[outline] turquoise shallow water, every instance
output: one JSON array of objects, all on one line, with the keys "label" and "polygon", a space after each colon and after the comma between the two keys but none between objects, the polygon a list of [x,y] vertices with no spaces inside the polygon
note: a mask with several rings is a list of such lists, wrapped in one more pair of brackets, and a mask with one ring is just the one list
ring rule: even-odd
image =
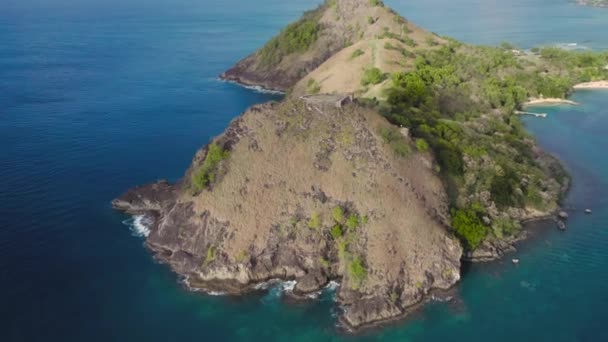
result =
[{"label": "turquoise shallow water", "polygon": [[[305,0],[287,2],[278,0],[238,1],[107,1],[102,5],[95,1],[9,0],[0,5],[0,235],[0,341],[133,341],[204,340],[278,341],[375,340],[398,341],[511,340],[608,341],[608,292],[608,253],[604,250],[608,242],[608,163],[605,152],[608,146],[608,91],[581,91],[573,96],[582,106],[543,108],[550,116],[546,119],[525,118],[526,124],[546,149],[559,155],[575,178],[566,205],[577,208],[592,207],[593,215],[573,212],[567,232],[559,232],[549,223],[532,227],[534,237],[521,245],[516,255],[523,261],[517,267],[506,261],[469,267],[458,289],[455,302],[430,304],[409,320],[353,337],[337,333],[331,293],[325,293],[319,300],[299,304],[283,303],[278,290],[242,298],[212,297],[185,291],[166,267],[156,264],[142,246],[143,240],[122,222],[129,218],[110,209],[109,201],[128,187],[161,178],[176,179],[182,175],[196,149],[223,130],[229,121],[250,105],[272,99],[272,95],[262,94],[217,81],[215,76],[261,44],[277,30],[316,2]],[[535,0],[491,3],[471,0],[393,1],[386,1],[412,20],[437,32],[471,42],[495,44],[508,39],[527,48],[538,43],[580,43],[596,49],[608,48],[608,11],[590,10],[566,1]]]}]

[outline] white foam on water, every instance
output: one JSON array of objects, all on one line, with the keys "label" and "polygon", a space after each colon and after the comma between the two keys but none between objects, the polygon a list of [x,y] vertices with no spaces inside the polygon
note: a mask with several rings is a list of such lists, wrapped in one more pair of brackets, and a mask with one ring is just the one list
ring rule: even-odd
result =
[{"label": "white foam on water", "polygon": [[327,284],[325,288],[330,291],[335,291],[340,285],[341,284],[337,282],[332,280]]},{"label": "white foam on water", "polygon": [[130,229],[134,236],[143,237],[148,237],[150,233],[150,229],[149,227],[152,223],[149,218],[144,215],[136,215],[129,219],[122,222],[123,224],[128,225]]},{"label": "white foam on water", "polygon": [[295,287],[297,283],[298,282],[291,280],[293,281],[286,281],[281,283],[280,288],[283,292],[292,292]]},{"label": "white foam on water", "polygon": [[198,288],[193,288],[190,284],[189,280],[189,276],[186,276],[181,279],[181,281],[189,291],[197,292],[201,292],[211,296],[223,296],[227,295],[227,293],[219,291],[208,291],[204,289]]},{"label": "white foam on water", "polygon": [[229,80],[223,80],[219,78],[217,80],[228,83],[235,84],[247,89],[255,91],[260,93],[278,95],[285,95],[285,92],[277,90],[273,90],[264,88],[260,86],[255,86],[245,85],[235,81]]}]

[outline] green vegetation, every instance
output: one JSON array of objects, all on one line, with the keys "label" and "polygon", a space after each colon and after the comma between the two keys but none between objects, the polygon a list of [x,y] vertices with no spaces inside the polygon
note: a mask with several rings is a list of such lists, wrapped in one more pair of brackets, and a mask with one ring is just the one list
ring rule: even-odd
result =
[{"label": "green vegetation", "polygon": [[350,278],[353,282],[354,288],[358,288],[367,277],[367,270],[360,257],[356,256],[351,260],[348,269]]},{"label": "green vegetation", "polygon": [[318,22],[319,16],[322,12],[323,6],[316,10],[305,13],[303,17],[298,21],[289,25],[279,33],[280,34],[272,39],[261,49],[260,54],[262,64],[268,67],[272,66],[280,62],[284,56],[294,53],[307,51],[310,47],[317,39],[321,27]]},{"label": "green vegetation", "polygon": [[474,210],[469,208],[470,209],[460,209],[452,211],[453,220],[452,224],[458,237],[465,243],[465,247],[470,250],[475,250],[487,235],[487,228],[479,217],[478,213]]},{"label": "green vegetation", "polygon": [[518,233],[522,229],[521,224],[512,220],[503,217],[498,219],[493,223],[492,228],[494,235],[498,237],[498,238],[502,238],[506,236],[512,236]]},{"label": "green vegetation", "polygon": [[369,4],[373,6],[384,6],[383,2],[380,0],[369,0]]},{"label": "green vegetation", "polygon": [[315,80],[311,78],[307,83],[307,93],[310,94],[317,94],[320,92],[321,88],[321,87]]},{"label": "green vegetation", "polygon": [[209,264],[215,260],[216,256],[216,250],[214,246],[210,246],[207,250],[206,257],[204,261],[204,266],[208,265]]},{"label": "green vegetation", "polygon": [[235,261],[239,263],[243,262],[244,261],[247,259],[248,254],[246,250],[241,250],[237,255],[235,258]]},{"label": "green vegetation", "polygon": [[338,223],[343,223],[345,219],[344,210],[342,207],[338,206],[332,210],[332,216],[334,220]]},{"label": "green vegetation", "polygon": [[389,42],[387,42],[384,44],[384,48],[388,50],[392,50],[400,52],[403,57],[408,58],[413,58],[415,55],[402,46],[396,45],[398,46],[393,45]]},{"label": "green vegetation", "polygon": [[[522,55],[509,45],[498,47],[473,47],[451,40],[447,44],[431,49],[417,48],[414,65],[410,70],[391,74],[392,87],[386,91],[387,100],[378,107],[392,123],[408,127],[419,151],[431,150],[436,158],[438,171],[446,184],[453,212],[458,234],[470,249],[476,248],[489,231],[478,218],[466,210],[486,191],[501,212],[510,209],[531,207],[542,210],[553,207],[560,187],[567,178],[558,163],[550,163],[546,157],[542,161],[533,151],[534,143],[513,111],[530,97],[566,97],[575,83],[595,80],[608,79],[608,71],[604,69],[608,62],[608,53],[576,52],[551,47],[538,49],[537,55]],[[517,231],[515,220],[506,218],[500,225],[500,229],[493,229],[488,233]],[[396,137],[396,132],[385,130],[381,134],[386,143]]]},{"label": "green vegetation", "polygon": [[439,45],[439,42],[433,38],[432,37],[428,37],[427,39],[426,37],[426,42],[428,46],[435,46]]},{"label": "green vegetation", "polygon": [[208,151],[202,166],[191,175],[191,186],[193,193],[197,193],[214,183],[216,178],[217,170],[221,162],[229,157],[229,152],[224,150],[214,142],[208,145]]},{"label": "green vegetation", "polygon": [[351,56],[351,59],[354,59],[363,55],[364,53],[364,51],[360,49],[358,49],[354,51]]},{"label": "green vegetation", "polygon": [[354,231],[355,229],[359,227],[359,217],[355,214],[351,214],[348,219],[346,225],[349,229],[350,231]]},{"label": "green vegetation", "polygon": [[368,16],[367,19],[368,24],[370,25],[374,24],[376,20],[371,16]]},{"label": "green vegetation", "polygon": [[386,75],[378,68],[374,67],[370,68],[365,69],[362,77],[361,84],[364,86],[379,84],[380,83],[386,79]]},{"label": "green vegetation", "polygon": [[334,240],[336,240],[343,236],[342,226],[339,224],[335,224],[332,228],[330,232],[331,235]]},{"label": "green vegetation", "polygon": [[313,212],[308,222],[308,227],[312,229],[320,229],[322,225],[322,219],[319,213],[315,212]]},{"label": "green vegetation", "polygon": [[385,128],[380,128],[379,133],[382,138],[384,143],[390,145],[395,153],[399,156],[404,157],[408,156],[411,152],[411,150],[403,135],[399,131],[396,127],[389,127]]},{"label": "green vegetation", "polygon": [[419,152],[427,152],[429,148],[429,146],[427,142],[424,139],[420,138],[418,139],[416,139],[416,146]]}]

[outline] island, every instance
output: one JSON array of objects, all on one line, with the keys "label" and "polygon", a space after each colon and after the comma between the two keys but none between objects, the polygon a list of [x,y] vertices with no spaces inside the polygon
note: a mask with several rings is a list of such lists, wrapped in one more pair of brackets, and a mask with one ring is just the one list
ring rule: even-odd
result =
[{"label": "island", "polygon": [[531,99],[566,99],[578,83],[608,81],[608,53],[566,51],[552,46],[524,51],[506,43],[496,47],[470,45],[423,30],[377,0],[328,0],[283,30],[267,44],[220,75],[226,80],[287,93],[282,101],[255,105],[231,122],[227,130],[197,152],[183,178],[174,184],[163,180],[134,188],[113,201],[113,207],[134,215],[145,215],[152,222],[146,244],[159,260],[169,265],[194,290],[237,295],[256,290],[267,281],[296,281],[290,296],[301,299],[316,293],[333,281],[340,283],[336,296],[341,326],[354,330],[406,316],[413,308],[453,287],[460,279],[462,261],[491,261],[514,249],[513,244],[526,236],[525,221],[555,217],[570,181],[559,160],[541,150],[520,122],[524,104]]}]

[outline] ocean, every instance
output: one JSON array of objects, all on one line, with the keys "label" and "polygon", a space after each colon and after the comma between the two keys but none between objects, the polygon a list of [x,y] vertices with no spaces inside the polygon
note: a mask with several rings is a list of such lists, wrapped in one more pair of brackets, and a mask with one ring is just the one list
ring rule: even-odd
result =
[{"label": "ocean", "polygon": [[[281,98],[217,80],[217,75],[261,45],[286,24],[319,2],[310,0],[280,1],[109,0],[102,3],[94,0],[4,0],[0,6],[0,341],[461,341],[541,341],[608,341],[608,251],[608,158],[608,91],[577,91],[572,98],[582,105],[543,108],[548,118],[525,118],[526,125],[546,150],[559,156],[575,179],[565,205],[574,209],[565,232],[557,231],[553,223],[539,223],[530,227],[532,237],[503,261],[468,266],[453,302],[431,303],[407,320],[353,336],[338,331],[331,288],[315,300],[296,304],[283,302],[280,287],[252,296],[233,298],[187,292],[167,267],[156,263],[143,245],[144,228],[132,218],[112,210],[109,202],[128,188],[163,178],[180,179],[196,151],[250,105]],[[608,49],[608,10],[581,7],[568,0],[517,0],[506,2],[471,0],[385,1],[410,20],[437,33],[473,43],[492,44],[509,41],[525,48],[541,44],[577,44],[577,48]],[[510,263],[512,256],[521,259],[519,266]],[[585,208],[593,209],[593,215],[584,215]]]}]

